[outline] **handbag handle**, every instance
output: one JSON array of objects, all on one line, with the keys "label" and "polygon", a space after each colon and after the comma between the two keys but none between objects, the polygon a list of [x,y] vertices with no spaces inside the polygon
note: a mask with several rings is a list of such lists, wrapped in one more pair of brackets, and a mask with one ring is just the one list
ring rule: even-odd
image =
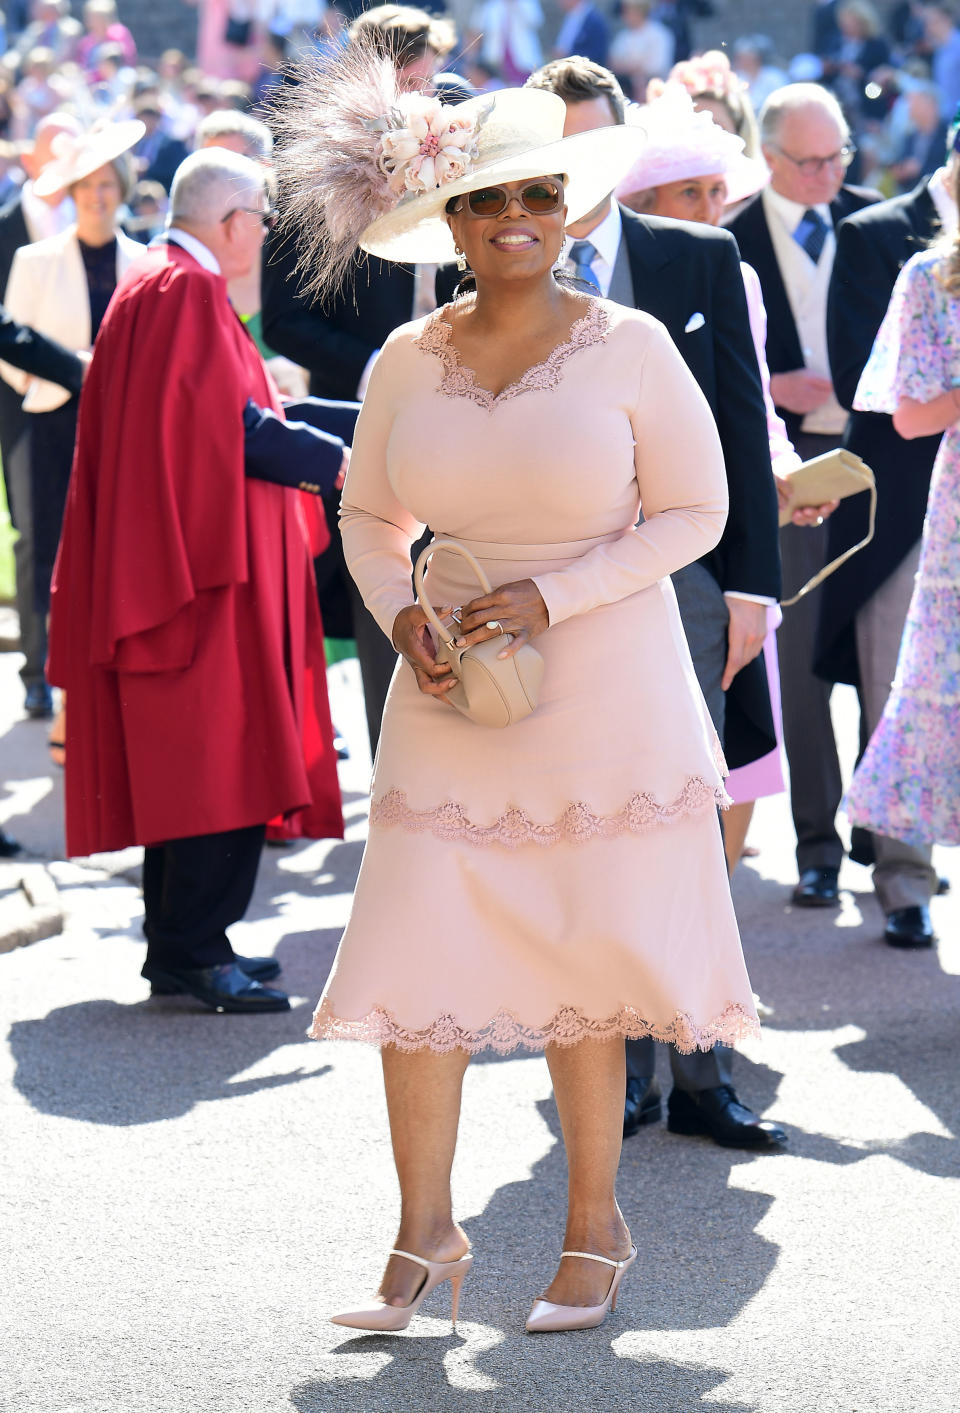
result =
[{"label": "handbag handle", "polygon": [[423,549],[416,562],[413,574],[414,589],[419,603],[431,624],[438,633],[442,641],[449,647],[453,641],[424,592],[423,578],[428,562],[437,551],[444,550],[455,552],[464,558],[473,570],[485,594],[492,592],[492,586],[481,565],[471,551],[454,539],[435,539]]},{"label": "handbag handle", "polygon": [[854,555],[869,544],[874,537],[877,506],[877,491],[875,481],[872,480],[868,488],[870,495],[869,522],[866,536],[838,556],[807,581],[799,591],[790,598],[781,601],[780,609],[792,606],[817,587]]}]

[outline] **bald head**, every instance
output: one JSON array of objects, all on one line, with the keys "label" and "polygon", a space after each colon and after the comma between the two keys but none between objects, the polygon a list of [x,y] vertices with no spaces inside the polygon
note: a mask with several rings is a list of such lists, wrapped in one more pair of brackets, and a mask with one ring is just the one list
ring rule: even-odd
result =
[{"label": "bald head", "polygon": [[217,224],[234,207],[253,207],[262,202],[265,188],[264,169],[249,158],[224,148],[214,147],[195,152],[185,159],[175,173],[170,196],[171,224],[193,226]]},{"label": "bald head", "polygon": [[178,168],[172,181],[169,225],[185,230],[201,241],[219,262],[222,274],[229,280],[248,273],[260,257],[269,205],[265,168],[246,157],[226,149],[215,147],[194,152]]},{"label": "bald head", "polygon": [[837,197],[853,154],[848,124],[836,99],[818,84],[798,83],[785,86],[771,95],[761,110],[760,125],[763,152],[771,172],[771,187],[778,194],[805,207],[829,204]]}]

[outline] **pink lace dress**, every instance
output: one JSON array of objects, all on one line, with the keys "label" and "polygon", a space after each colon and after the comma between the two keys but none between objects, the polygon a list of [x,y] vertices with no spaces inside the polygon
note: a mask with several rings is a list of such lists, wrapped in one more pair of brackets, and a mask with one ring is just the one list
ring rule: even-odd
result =
[{"label": "pink lace dress", "polygon": [[[855,773],[845,804],[850,821],[913,845],[960,845],[960,424],[955,422],[945,433],[932,474],[919,569],[903,635],[895,680],[880,722]],[[889,308],[857,390],[855,405],[860,410],[893,413],[904,396],[925,403],[960,384],[960,301],[946,292],[940,278],[941,251],[933,250],[915,255],[901,271]]]},{"label": "pink lace dress", "polygon": [[[496,396],[482,388],[456,355],[445,310],[394,332],[376,365],[361,415],[343,499],[342,526],[346,559],[372,613],[388,635],[398,610],[412,602],[409,551],[425,524],[470,546],[495,585],[534,577],[549,610],[550,628],[535,641],[546,662],[540,702],[534,714],[506,730],[484,729],[418,690],[411,668],[400,661],[390,689],[373,780],[369,835],[349,922],[310,1033],[434,1050],[535,1047],[593,1037],[653,1035],[685,1050],[736,1040],[758,1027],[728,888],[716,808],[725,799],[719,748],[692,667],[669,574],[708,551],[722,533],[727,499],[722,457],[710,411],[661,325],[633,311],[592,299],[564,345]],[[480,592],[461,557],[439,552],[431,562],[427,585],[434,604],[464,604]]]}]

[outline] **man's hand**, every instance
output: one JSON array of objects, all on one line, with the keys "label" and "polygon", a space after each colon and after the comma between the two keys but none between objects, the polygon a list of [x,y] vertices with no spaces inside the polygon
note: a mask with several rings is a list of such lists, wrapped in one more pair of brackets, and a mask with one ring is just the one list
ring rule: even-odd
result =
[{"label": "man's hand", "polygon": [[829,399],[833,391],[832,384],[829,379],[819,376],[804,367],[792,371],[771,375],[770,386],[773,400],[777,407],[782,407],[795,414],[804,415],[814,412]]},{"label": "man's hand", "polygon": [[737,673],[761,652],[767,629],[766,605],[728,596],[726,602],[729,610],[728,655],[721,686],[723,691],[728,691]]},{"label": "man's hand", "polygon": [[344,446],[340,470],[337,478],[334,484],[334,489],[341,490],[345,482],[346,475],[349,468],[351,450],[349,446]]}]

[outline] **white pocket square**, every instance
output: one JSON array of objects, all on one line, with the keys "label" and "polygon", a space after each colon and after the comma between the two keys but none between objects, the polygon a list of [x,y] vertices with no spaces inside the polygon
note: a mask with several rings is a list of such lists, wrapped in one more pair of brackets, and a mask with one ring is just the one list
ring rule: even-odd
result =
[{"label": "white pocket square", "polygon": [[696,331],[705,326],[705,320],[704,315],[700,312],[696,312],[690,316],[686,324],[684,332],[691,333]]}]

